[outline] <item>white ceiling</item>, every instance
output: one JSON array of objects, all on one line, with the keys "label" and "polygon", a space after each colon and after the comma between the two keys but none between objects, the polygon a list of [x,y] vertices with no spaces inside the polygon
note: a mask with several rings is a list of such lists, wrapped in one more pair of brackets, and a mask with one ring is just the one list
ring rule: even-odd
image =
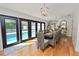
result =
[{"label": "white ceiling", "polygon": [[[40,8],[44,5],[41,3],[15,3],[17,4],[7,3],[9,4],[3,3],[5,4],[0,4],[1,7],[6,7],[6,8],[14,10],[20,12],[34,16],[41,18],[45,18],[41,15]],[[77,10],[77,9],[79,5],[79,4],[75,3],[77,4],[71,3],[67,4],[69,3],[48,3],[50,4],[46,3],[46,6],[49,8],[48,13],[49,11],[48,18],[51,19],[55,16],[61,16],[69,14]]]}]

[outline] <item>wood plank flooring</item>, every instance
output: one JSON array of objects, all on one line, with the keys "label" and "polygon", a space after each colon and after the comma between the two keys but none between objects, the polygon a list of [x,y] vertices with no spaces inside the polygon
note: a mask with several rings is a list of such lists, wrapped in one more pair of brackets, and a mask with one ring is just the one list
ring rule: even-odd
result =
[{"label": "wood plank flooring", "polygon": [[37,39],[35,39],[19,44],[12,47],[7,47],[9,48],[4,49],[4,52],[0,53],[0,55],[9,56],[76,56],[77,55],[78,57],[79,53],[75,52],[73,46],[72,41],[70,37],[66,37],[68,38],[61,38],[61,39],[57,44],[55,47],[48,46],[45,50],[44,52],[37,48]]}]

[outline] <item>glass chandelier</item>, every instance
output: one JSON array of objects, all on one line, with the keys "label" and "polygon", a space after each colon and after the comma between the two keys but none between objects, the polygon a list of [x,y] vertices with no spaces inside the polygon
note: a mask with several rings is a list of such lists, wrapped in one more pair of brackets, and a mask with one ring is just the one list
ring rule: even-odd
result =
[{"label": "glass chandelier", "polygon": [[41,13],[43,16],[47,16],[48,14],[48,6],[47,8],[44,2],[44,5],[41,9]]}]

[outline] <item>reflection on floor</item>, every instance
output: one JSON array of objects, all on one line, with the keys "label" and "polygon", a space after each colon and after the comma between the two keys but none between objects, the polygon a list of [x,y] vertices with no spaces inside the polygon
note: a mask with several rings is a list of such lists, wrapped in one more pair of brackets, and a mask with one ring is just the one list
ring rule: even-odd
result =
[{"label": "reflection on floor", "polygon": [[69,38],[61,38],[60,42],[58,43],[57,44],[55,47],[50,47],[52,46],[47,47],[45,51],[44,52],[39,49],[37,49],[37,39],[34,39],[20,44],[10,47],[9,47],[5,49],[4,48],[4,52],[0,53],[0,55],[13,56],[68,56],[79,55],[79,53],[74,52],[74,49],[72,43],[71,38],[67,37]]}]

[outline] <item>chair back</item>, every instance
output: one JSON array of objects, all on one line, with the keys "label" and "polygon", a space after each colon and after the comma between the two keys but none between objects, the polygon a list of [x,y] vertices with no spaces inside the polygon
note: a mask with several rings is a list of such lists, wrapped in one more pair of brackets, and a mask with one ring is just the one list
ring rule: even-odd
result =
[{"label": "chair back", "polygon": [[42,32],[38,32],[37,35],[37,39],[39,47],[40,46],[44,44],[44,33]]},{"label": "chair back", "polygon": [[58,41],[59,41],[59,40],[61,36],[61,30],[58,30],[55,35],[55,40]]}]

